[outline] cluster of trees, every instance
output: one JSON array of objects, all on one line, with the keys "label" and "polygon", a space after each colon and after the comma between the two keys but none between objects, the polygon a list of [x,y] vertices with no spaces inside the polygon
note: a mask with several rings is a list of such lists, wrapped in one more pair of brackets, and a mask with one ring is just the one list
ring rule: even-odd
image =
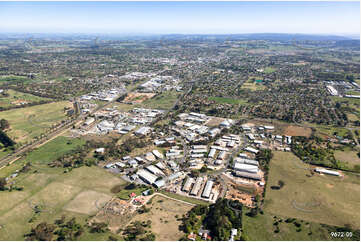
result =
[{"label": "cluster of trees", "polygon": [[0,180],[0,191],[2,191],[6,190],[6,187],[7,183],[6,178],[1,177]]},{"label": "cluster of trees", "polygon": [[96,164],[96,160],[92,158],[87,158],[88,155],[91,149],[97,148],[99,144],[95,142],[89,141],[87,141],[85,145],[77,147],[76,149],[72,150],[65,154],[60,157],[54,161],[53,161],[48,164],[51,168],[52,167],[76,168],[85,165],[90,166]]},{"label": "cluster of trees", "polygon": [[[2,143],[4,147],[13,147],[16,143],[3,131],[10,127],[10,125],[8,121],[4,119],[1,119],[0,122],[0,143]],[[1,110],[1,106],[0,108]]]},{"label": "cluster of trees", "polygon": [[84,229],[82,225],[78,223],[74,217],[66,221],[66,217],[64,215],[59,219],[55,220],[54,224],[50,224],[45,222],[39,223],[36,227],[31,229],[30,233],[24,235],[25,239],[29,241],[49,241],[53,240],[64,241],[76,240],[84,233]]},{"label": "cluster of trees", "polygon": [[342,167],[341,163],[336,160],[334,156],[334,149],[329,145],[325,145],[325,147],[321,146],[322,142],[319,137],[312,136],[309,138],[301,136],[296,136],[298,137],[293,137],[293,141],[291,147],[294,154],[302,160],[311,164],[338,169],[341,169]]},{"label": "cluster of trees", "polygon": [[125,228],[124,229],[122,234],[123,234],[125,242],[126,241],[134,241],[138,240],[143,241],[153,241],[155,240],[155,236],[153,232],[146,230],[151,227],[151,222],[152,221],[148,220],[143,222],[137,221],[133,222]]},{"label": "cluster of trees", "polygon": [[30,103],[26,103],[21,105],[11,106],[4,107],[0,107],[0,111],[5,111],[13,109],[20,108],[29,107],[39,105],[53,102],[53,100],[41,100],[39,101],[35,101]]},{"label": "cluster of trees", "polygon": [[242,225],[242,204],[232,204],[235,206],[230,206],[230,200],[226,199],[218,199],[215,204],[209,205],[211,206],[198,205],[189,211],[185,217],[183,217],[182,229],[188,234],[192,232],[197,233],[199,228],[203,227],[209,230],[212,240],[217,240],[226,241],[230,239],[231,233],[231,228],[241,229]]},{"label": "cluster of trees", "polygon": [[146,147],[149,143],[144,139],[140,139],[133,137],[126,139],[122,144],[118,145],[116,140],[114,140],[104,146],[106,148],[105,157],[108,156],[119,158],[128,154],[133,150],[136,148],[142,148]]},{"label": "cluster of trees", "polygon": [[14,149],[14,145],[16,144],[15,141],[12,140],[4,131],[0,130],[0,143],[2,143],[4,147],[10,147]]},{"label": "cluster of trees", "polygon": [[266,173],[268,173],[269,167],[270,162],[273,156],[272,151],[269,149],[262,149],[257,153],[256,158],[259,162],[259,164],[262,170],[266,171]]},{"label": "cluster of trees", "polygon": [[0,130],[4,130],[9,128],[10,126],[9,122],[5,119],[1,119],[0,122]]}]

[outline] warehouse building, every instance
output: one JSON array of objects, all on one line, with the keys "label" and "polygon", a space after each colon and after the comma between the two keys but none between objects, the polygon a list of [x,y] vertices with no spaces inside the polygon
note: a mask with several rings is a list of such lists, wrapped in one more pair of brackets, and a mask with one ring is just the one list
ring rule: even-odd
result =
[{"label": "warehouse building", "polygon": [[216,153],[216,149],[211,149],[208,155],[209,158],[214,158]]},{"label": "warehouse building", "polygon": [[162,154],[157,150],[153,150],[152,152],[155,157],[159,159],[163,159],[164,158],[163,154]]},{"label": "warehouse building", "polygon": [[261,180],[262,178],[260,174],[256,173],[252,173],[240,171],[233,171],[233,174],[236,176],[240,177],[247,178],[255,180]]},{"label": "warehouse building", "polygon": [[194,183],[193,189],[192,189],[190,194],[196,196],[197,196],[198,193],[201,187],[203,180],[203,178],[202,177],[198,177],[196,180],[195,185]]},{"label": "warehouse building", "polygon": [[184,191],[188,193],[189,192],[191,187],[194,182],[194,179],[189,177],[188,177],[182,189]]},{"label": "warehouse building", "polygon": [[227,154],[226,151],[221,151],[218,156],[217,158],[221,160],[224,160]]},{"label": "warehouse building", "polygon": [[259,166],[259,162],[255,160],[248,159],[237,157],[235,159],[234,157],[234,162],[245,164],[257,166]]},{"label": "warehouse building", "polygon": [[150,165],[145,168],[146,169],[155,175],[160,176],[165,176],[165,174],[159,169],[153,165]]},{"label": "warehouse building", "polygon": [[139,169],[141,170],[138,170],[137,174],[141,179],[149,184],[153,184],[157,180],[157,176],[156,176],[149,172],[143,169]]},{"label": "warehouse building", "polygon": [[246,151],[256,154],[260,151],[251,147],[246,147],[245,150]]},{"label": "warehouse building", "polygon": [[252,173],[257,173],[259,172],[259,168],[257,166],[246,164],[235,162],[234,165],[234,170],[239,171],[247,172]]},{"label": "warehouse building", "polygon": [[212,191],[213,181],[207,181],[207,182],[203,191],[202,196],[202,197],[207,198],[209,198],[210,197],[211,189]]}]

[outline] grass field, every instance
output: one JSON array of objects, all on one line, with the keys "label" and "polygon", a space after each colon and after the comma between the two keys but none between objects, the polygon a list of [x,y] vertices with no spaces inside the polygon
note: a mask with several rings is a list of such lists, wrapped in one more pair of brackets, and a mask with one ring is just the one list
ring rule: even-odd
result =
[{"label": "grass field", "polygon": [[143,188],[137,187],[137,188],[129,190],[125,190],[125,189],[122,190],[118,193],[115,195],[121,199],[125,200],[129,200],[130,199],[130,195],[131,193],[135,193],[137,196],[141,195],[143,191],[148,190],[148,188]]},{"label": "grass field", "polygon": [[[3,170],[7,169],[8,174],[13,169],[19,169],[23,163],[33,157],[33,167],[29,172],[20,174],[14,179],[16,186],[24,187],[24,191],[14,191],[10,192],[6,191],[0,192],[0,240],[24,240],[23,235],[39,223],[45,221],[49,223],[53,223],[55,219],[60,218],[64,213],[68,218],[75,217],[77,221],[84,225],[86,220],[97,211],[97,207],[105,203],[108,199],[112,197],[110,190],[115,184],[124,184],[126,182],[98,167],[89,167],[85,166],[71,170],[71,172],[65,173],[63,168],[49,168],[46,163],[55,159],[64,153],[67,141],[59,137],[44,145],[44,149],[58,146],[61,150],[56,151],[56,155],[50,152],[43,154],[40,149],[29,154],[25,159],[16,162],[10,166],[0,170],[0,177],[4,175]],[[86,228],[84,233],[78,240],[107,240],[109,233],[97,234],[90,234]],[[41,208],[41,212],[37,214],[33,211],[35,204]],[[73,141],[69,146],[76,147],[77,143]],[[30,219],[35,219],[31,223]],[[61,139],[63,143],[61,146]]]},{"label": "grass field", "polygon": [[32,80],[24,76],[12,76],[8,75],[10,76],[0,76],[0,82],[9,82],[18,81],[27,82]]},{"label": "grass field", "polygon": [[[256,83],[256,82],[252,80],[248,80],[247,82],[243,83],[242,87],[241,88],[241,89],[252,90],[250,91],[264,90],[266,87],[260,83]],[[258,80],[257,78],[256,80]]]},{"label": "grass field", "polygon": [[[179,231],[179,226],[181,222],[180,218],[190,210],[193,206],[179,202],[159,196],[156,196],[152,198],[150,205],[146,205],[151,209],[149,212],[142,214],[138,214],[132,218],[130,222],[137,221],[143,221],[152,220],[151,227],[152,232],[156,235],[156,240],[163,241],[177,241],[185,234],[181,231]],[[179,220],[175,217],[178,216]]]},{"label": "grass field", "polygon": [[264,73],[268,74],[272,73],[276,71],[276,69],[271,67],[267,67],[264,69]]},{"label": "grass field", "polygon": [[[276,215],[267,212],[263,214],[259,214],[255,217],[250,217],[245,214],[249,211],[246,209],[244,209],[243,216],[243,232],[246,236],[247,240],[256,241],[268,241],[272,240],[289,241],[306,241],[304,240],[315,241],[340,240],[340,239],[331,237],[330,233],[326,227],[318,223],[302,221],[299,219],[295,221],[301,224],[300,229],[302,230],[297,231],[298,227],[295,226],[293,222],[291,223],[285,223],[286,218]],[[275,233],[277,226],[279,228],[279,232]],[[276,227],[275,223],[279,222]]]},{"label": "grass field", "polygon": [[23,102],[30,103],[42,101],[51,100],[51,99],[40,97],[31,94],[19,92],[14,90],[7,90],[6,93],[10,95],[8,96],[6,96],[0,95],[0,106],[5,108],[18,106],[15,104],[20,104],[20,102]]},{"label": "grass field", "polygon": [[[265,211],[270,213],[279,215],[288,218],[288,217],[301,219],[312,222],[321,223],[338,226],[343,226],[348,223],[354,228],[359,228],[360,224],[360,199],[360,180],[359,175],[346,173],[344,178],[315,174],[310,177],[310,171],[305,169],[309,167],[291,153],[283,152],[274,152],[274,157],[271,161],[265,201]],[[279,190],[272,190],[271,187],[277,185],[280,179],[285,183],[284,187]]]},{"label": "grass field", "polygon": [[65,137],[63,136],[59,136],[50,142],[36,149],[23,159],[27,162],[30,162],[34,164],[47,164],[49,161],[54,160],[59,156],[59,153],[66,153],[75,148],[79,146],[85,145],[85,141],[79,138],[74,139]]},{"label": "grass field", "polygon": [[355,109],[359,114],[360,112],[360,99],[354,98],[347,98],[335,96],[334,96],[330,98],[332,98],[334,102],[340,102],[342,107],[347,107]]},{"label": "grass field", "polygon": [[81,145],[85,144],[85,140],[77,138],[73,139],[62,136],[59,136],[54,139],[50,141],[42,146],[31,151],[28,155],[12,164],[10,166],[6,166],[0,170],[0,177],[4,177],[8,176],[16,170],[22,167],[25,163],[30,162],[35,165],[46,165],[50,162],[56,159],[62,155],[72,150]]},{"label": "grass field", "polygon": [[236,104],[246,104],[247,102],[246,100],[236,99],[231,98],[217,97],[210,97],[208,98],[210,101],[214,101],[218,103]]},{"label": "grass field", "polygon": [[341,137],[347,136],[348,132],[348,129],[346,128],[340,127],[336,127],[329,125],[322,125],[310,123],[307,123],[305,124],[316,129],[316,133],[323,134],[328,136],[333,137],[336,132],[337,137],[338,136],[342,136]]},{"label": "grass field", "polygon": [[45,132],[46,129],[52,127],[50,126],[66,118],[66,114],[64,111],[64,107],[70,107],[72,103],[65,101],[61,102],[58,102],[17,109],[0,112],[0,119],[4,118],[9,121],[10,125],[10,130],[6,133],[17,142],[25,142],[29,141],[35,137]]},{"label": "grass field", "polygon": [[348,149],[344,151],[338,150],[335,151],[334,155],[336,159],[347,163],[351,165],[359,165],[360,163],[360,159],[357,154],[358,152],[354,150],[352,150]]},{"label": "grass field", "polygon": [[167,91],[153,97],[153,98],[148,99],[140,104],[141,107],[158,109],[167,110],[171,109],[176,101],[178,96],[178,95],[182,94],[181,93],[174,91]]}]

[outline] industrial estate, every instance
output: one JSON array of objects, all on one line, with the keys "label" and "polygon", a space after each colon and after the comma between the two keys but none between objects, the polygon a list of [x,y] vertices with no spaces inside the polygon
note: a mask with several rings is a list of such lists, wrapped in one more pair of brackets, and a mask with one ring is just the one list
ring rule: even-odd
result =
[{"label": "industrial estate", "polygon": [[130,36],[46,34],[0,34],[0,240],[156,240],[161,241],[194,240],[353,240],[360,240],[360,41],[340,36],[275,34]]}]

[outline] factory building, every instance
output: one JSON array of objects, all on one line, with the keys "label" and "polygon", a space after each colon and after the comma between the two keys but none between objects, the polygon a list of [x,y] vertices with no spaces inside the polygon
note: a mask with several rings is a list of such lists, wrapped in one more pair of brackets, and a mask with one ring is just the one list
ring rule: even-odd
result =
[{"label": "factory building", "polygon": [[257,166],[259,166],[259,162],[255,160],[248,159],[237,157],[235,159],[234,157],[234,162],[245,164]]},{"label": "factory building", "polygon": [[143,169],[139,170],[138,170],[137,174],[141,179],[149,184],[153,184],[157,179],[157,176],[156,176],[149,172]]},{"label": "factory building", "polygon": [[215,157],[216,149],[211,149],[208,155],[209,158],[214,158]]},{"label": "factory building", "polygon": [[260,175],[257,173],[252,173],[240,171],[233,171],[233,174],[236,176],[246,178],[257,180],[261,180],[262,179],[261,175]]},{"label": "factory building", "polygon": [[153,165],[150,165],[145,168],[146,169],[155,175],[160,176],[165,176],[165,174],[159,169]]},{"label": "factory building", "polygon": [[203,179],[202,177],[198,177],[196,180],[195,185],[194,183],[193,189],[192,189],[190,194],[196,196],[197,196],[198,193],[201,187],[202,181],[203,183]]},{"label": "factory building", "polygon": [[194,182],[194,179],[189,177],[188,177],[182,189],[184,191],[188,193],[189,192],[191,187]]},{"label": "factory building", "polygon": [[258,167],[253,165],[246,164],[235,162],[234,165],[234,170],[238,171],[242,171],[252,173],[258,173],[259,171]]},{"label": "factory building", "polygon": [[212,191],[213,181],[207,181],[207,182],[203,191],[202,196],[202,197],[207,198],[209,198],[210,197],[211,189]]}]

